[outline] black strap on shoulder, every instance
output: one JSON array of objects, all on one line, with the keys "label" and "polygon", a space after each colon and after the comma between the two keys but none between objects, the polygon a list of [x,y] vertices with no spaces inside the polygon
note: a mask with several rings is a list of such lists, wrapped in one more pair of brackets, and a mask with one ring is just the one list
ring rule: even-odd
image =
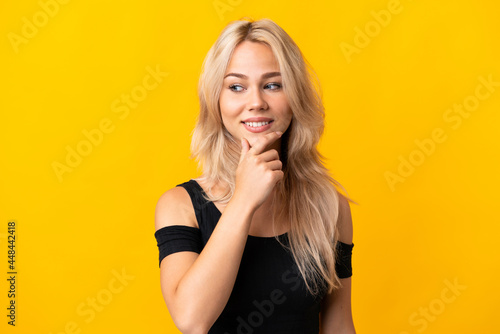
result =
[{"label": "black strap on shoulder", "polygon": [[200,190],[202,190],[200,186],[193,180],[189,180],[189,181],[176,185],[185,188],[189,195],[195,211],[197,221],[199,226],[201,226],[202,219],[201,212],[202,209],[205,204],[206,200],[204,199]]},{"label": "black strap on shoulder", "polygon": [[205,245],[208,239],[213,231],[220,217],[220,213],[213,203],[203,197],[204,191],[202,187],[194,180],[190,178],[190,180],[181,184],[177,185],[185,188],[189,195],[191,199],[194,209],[199,227],[202,233],[204,243]]}]

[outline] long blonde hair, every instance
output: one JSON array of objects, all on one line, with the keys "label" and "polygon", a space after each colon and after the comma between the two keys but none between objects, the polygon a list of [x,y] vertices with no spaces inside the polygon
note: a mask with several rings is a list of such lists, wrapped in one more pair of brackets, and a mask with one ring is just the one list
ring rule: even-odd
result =
[{"label": "long blonde hair", "polygon": [[[290,249],[308,290],[313,294],[318,294],[325,288],[329,292],[341,286],[335,271],[336,245],[338,238],[337,222],[339,215],[339,196],[345,196],[349,201],[354,202],[346,196],[337,191],[336,186],[343,187],[331,177],[323,162],[324,158],[316,148],[324,129],[324,108],[319,92],[319,85],[312,69],[303,56],[299,48],[285,31],[270,19],[255,20],[235,20],[225,28],[209,51],[204,61],[198,87],[200,111],[192,136],[191,151],[191,158],[195,158],[203,172],[203,179],[208,185],[207,199],[216,202],[227,203],[231,198],[235,189],[235,174],[240,158],[241,146],[224,127],[220,113],[219,100],[224,75],[235,48],[243,41],[260,42],[269,46],[278,62],[283,80],[283,88],[293,114],[290,126],[282,137],[282,146],[280,157],[283,163],[284,178],[277,184],[277,196],[282,196],[284,204],[279,209],[274,205],[274,217],[285,217],[287,212],[290,220],[291,228],[288,234]],[[216,184],[225,184],[227,192],[214,196],[211,191]]]}]

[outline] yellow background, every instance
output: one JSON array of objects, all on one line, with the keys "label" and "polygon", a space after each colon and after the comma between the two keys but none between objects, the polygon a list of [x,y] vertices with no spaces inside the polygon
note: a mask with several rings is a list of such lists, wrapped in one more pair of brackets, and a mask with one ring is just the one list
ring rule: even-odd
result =
[{"label": "yellow background", "polygon": [[[202,60],[226,23],[244,16],[273,19],[293,37],[321,79],[327,115],[326,129],[320,145],[333,175],[361,205],[352,205],[354,231],[352,312],[358,333],[497,333],[499,255],[498,246],[499,227],[498,200],[500,86],[494,89],[455,129],[444,117],[453,105],[472,101],[481,77],[500,82],[499,6],[492,0],[460,1],[402,0],[396,8],[391,1],[263,1],[257,0],[185,1],[72,1],[54,6],[54,0],[42,0],[52,15],[45,14],[40,2],[7,0],[0,4],[0,70],[1,76],[0,99],[0,204],[2,276],[0,287],[3,333],[177,333],[160,292],[158,252],[154,235],[154,207],[159,196],[169,188],[199,175],[195,162],[189,159],[190,136],[198,110],[196,87]],[[7,222],[17,221],[17,327],[7,326]],[[63,173],[61,182],[53,168],[53,162],[65,163],[68,146],[73,149],[87,141],[82,131],[98,129],[107,118],[112,127],[72,171]],[[415,141],[429,139],[437,127],[447,136],[408,175],[391,187],[386,178],[387,172],[397,173],[401,158],[423,158]],[[127,115],[115,112],[123,94],[140,93],[149,68],[168,73]],[[384,27],[376,22],[372,12],[398,8]],[[357,34],[369,27],[371,36],[364,45]],[[340,46],[357,46],[357,52],[347,57]],[[462,289],[453,294],[446,283],[458,282]],[[124,272],[127,278],[120,282],[116,276]],[[37,22],[36,31],[24,27]]]}]

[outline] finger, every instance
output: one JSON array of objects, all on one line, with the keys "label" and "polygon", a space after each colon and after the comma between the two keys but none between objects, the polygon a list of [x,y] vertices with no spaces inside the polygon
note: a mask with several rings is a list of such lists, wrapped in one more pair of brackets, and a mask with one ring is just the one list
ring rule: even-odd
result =
[{"label": "finger", "polygon": [[273,171],[277,170],[281,170],[283,165],[281,161],[279,160],[274,160],[270,162],[269,162],[266,164],[267,168],[268,168]]},{"label": "finger", "polygon": [[252,148],[251,149],[255,154],[259,154],[263,152],[267,146],[271,144],[281,137],[282,133],[280,132],[271,132],[259,138]]},{"label": "finger", "polygon": [[279,154],[277,150],[273,149],[271,149],[260,154],[259,156],[262,162],[263,161],[268,162],[274,160],[279,160]]},{"label": "finger", "polygon": [[245,138],[242,138],[241,141],[242,151],[241,149],[240,162],[241,162],[243,158],[249,150],[250,148],[250,146],[248,142]]},{"label": "finger", "polygon": [[273,173],[273,176],[276,183],[275,184],[282,180],[283,180],[284,176],[284,172],[281,170],[275,170],[271,173]]}]

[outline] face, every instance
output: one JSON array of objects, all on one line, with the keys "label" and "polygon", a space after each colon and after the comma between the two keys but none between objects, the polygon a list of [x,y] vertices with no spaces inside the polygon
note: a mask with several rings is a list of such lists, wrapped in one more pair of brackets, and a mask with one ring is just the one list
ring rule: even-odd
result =
[{"label": "face", "polygon": [[[292,112],[290,108],[282,86],[282,79],[279,69],[279,65],[269,46],[261,43],[245,41],[236,46],[225,74],[219,102],[223,124],[238,143],[245,137],[252,147],[260,137],[267,133],[278,131],[285,133],[292,120]],[[269,148],[276,148],[280,153],[281,139],[279,139]]]}]

